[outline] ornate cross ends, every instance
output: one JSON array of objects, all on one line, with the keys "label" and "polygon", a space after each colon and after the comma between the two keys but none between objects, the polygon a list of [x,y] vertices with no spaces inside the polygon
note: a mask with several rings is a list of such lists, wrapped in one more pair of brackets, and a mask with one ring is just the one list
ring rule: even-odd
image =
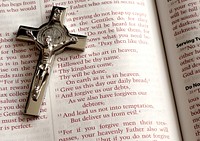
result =
[{"label": "ornate cross ends", "polygon": [[50,18],[48,22],[42,25],[38,28],[29,27],[25,26],[20,26],[17,35],[17,39],[20,40],[35,42],[36,46],[40,52],[40,54],[36,69],[34,75],[31,85],[28,98],[25,109],[24,114],[36,116],[39,116],[40,111],[40,107],[43,100],[45,91],[48,84],[49,77],[54,60],[56,54],[63,52],[66,47],[69,48],[81,50],[84,50],[86,42],[86,36],[82,35],[70,34],[68,30],[63,24],[63,20],[65,16],[65,14],[66,8],[60,7],[56,7],[54,6],[52,10]]}]

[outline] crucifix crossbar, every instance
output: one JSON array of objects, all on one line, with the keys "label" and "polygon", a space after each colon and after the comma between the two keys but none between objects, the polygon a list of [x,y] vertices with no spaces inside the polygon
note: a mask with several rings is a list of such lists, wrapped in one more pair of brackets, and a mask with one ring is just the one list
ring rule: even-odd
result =
[{"label": "crucifix crossbar", "polygon": [[17,35],[17,39],[20,40],[35,42],[36,46],[39,50],[40,52],[39,59],[37,65],[31,85],[28,98],[25,109],[24,114],[36,116],[39,116],[41,103],[42,103],[47,85],[48,83],[49,77],[54,60],[56,54],[62,53],[66,47],[69,48],[80,50],[84,50],[86,43],[86,39],[87,37],[83,35],[71,34],[69,32],[67,28],[63,25],[63,21],[65,16],[66,8],[54,6],[51,13],[49,21],[38,28],[29,27],[25,26],[20,26]]}]

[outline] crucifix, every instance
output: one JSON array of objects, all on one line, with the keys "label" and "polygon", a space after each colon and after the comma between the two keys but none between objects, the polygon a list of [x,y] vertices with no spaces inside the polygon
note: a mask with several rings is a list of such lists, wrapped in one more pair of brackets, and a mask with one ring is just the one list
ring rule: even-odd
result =
[{"label": "crucifix", "polygon": [[54,6],[51,13],[49,21],[38,28],[29,27],[25,26],[20,26],[18,30],[17,37],[18,40],[21,40],[35,42],[36,46],[40,52],[39,59],[37,65],[31,85],[27,102],[25,108],[24,114],[36,116],[39,116],[40,111],[40,107],[43,100],[46,88],[48,84],[49,77],[54,60],[56,54],[62,53],[66,47],[69,48],[81,50],[83,51],[85,47],[86,41],[87,36],[74,34],[69,33],[68,29],[63,25],[63,21],[65,16],[66,8]]}]

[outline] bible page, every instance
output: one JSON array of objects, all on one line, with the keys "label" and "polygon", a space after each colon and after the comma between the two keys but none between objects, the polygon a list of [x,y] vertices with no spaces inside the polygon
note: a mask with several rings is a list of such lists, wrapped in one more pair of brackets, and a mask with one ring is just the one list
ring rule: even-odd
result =
[{"label": "bible page", "polygon": [[67,50],[61,54],[57,55],[53,68],[53,72],[50,79],[49,92],[53,114],[53,124],[55,136],[55,140],[80,140],[89,141],[93,140],[98,141],[116,141],[135,140],[144,141],[148,140],[157,141],[161,140],[170,141],[177,141],[181,140],[179,130],[168,73],[166,65],[161,36],[160,37],[159,25],[157,21],[156,9],[153,0],[117,0],[111,1],[107,0],[97,1],[93,0],[87,1],[83,0],[69,1],[48,1],[44,2],[43,11],[46,15],[43,19],[44,21],[48,20],[48,13],[53,5],[62,6],[67,6],[67,14],[65,24],[71,33],[84,34],[88,36],[86,48],[84,52],[80,52],[72,50]]},{"label": "bible page", "polygon": [[25,116],[23,114],[28,94],[38,57],[38,52],[35,46],[35,44],[31,43],[16,41],[16,34],[19,27],[21,25],[36,27],[40,26],[42,23],[40,5],[39,1],[31,0],[4,1],[1,0],[0,5],[0,17],[1,21],[0,30],[0,140],[3,141],[40,141],[54,141],[53,132],[50,103],[49,100],[49,95],[46,95],[45,99],[42,104],[40,111],[40,117]]},{"label": "bible page", "polygon": [[180,121],[183,137],[185,141],[199,141],[200,139],[200,103],[199,95],[200,81],[199,57],[200,49],[199,51],[200,39],[199,35],[200,31],[199,26],[200,22],[199,9],[200,2],[197,0],[187,1],[189,0],[168,0],[160,1],[158,0],[157,3],[158,7],[158,11],[160,18],[164,41],[172,79],[174,91],[176,99]]}]

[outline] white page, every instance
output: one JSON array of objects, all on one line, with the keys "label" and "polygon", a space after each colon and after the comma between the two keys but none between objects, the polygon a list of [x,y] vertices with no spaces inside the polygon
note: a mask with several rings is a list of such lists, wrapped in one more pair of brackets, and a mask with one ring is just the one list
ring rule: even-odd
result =
[{"label": "white page", "polygon": [[27,116],[23,115],[23,113],[29,89],[37,61],[38,56],[38,52],[36,49],[34,52],[35,44],[29,45],[27,43],[16,41],[16,33],[20,25],[33,26],[39,26],[41,23],[41,18],[40,3],[37,1],[33,1],[25,0],[21,1],[1,1],[0,14],[1,23],[0,30],[0,59],[0,80],[1,78],[0,85],[0,141],[9,141],[18,140],[23,141],[27,140],[36,141],[40,140],[43,141],[53,141],[53,132],[52,127],[51,112],[48,94],[45,99],[41,108],[41,112],[40,117],[36,118],[36,117]]},{"label": "white page", "polygon": [[163,33],[164,40],[168,58],[173,84],[179,115],[181,125],[183,133],[184,140],[189,141],[200,140],[199,131],[199,112],[198,114],[199,109],[198,104],[199,106],[199,91],[198,93],[199,85],[199,72],[198,74],[199,67],[197,66],[199,62],[198,57],[199,57],[198,50],[198,46],[199,42],[197,37],[199,37],[199,20],[198,9],[199,1],[195,0],[191,1],[157,1],[158,7],[158,12],[160,16]]},{"label": "white page", "polygon": [[[68,13],[74,13],[74,15],[69,15],[66,24],[69,30],[74,33],[82,33],[88,34],[88,38],[87,47],[84,52],[71,51],[67,51],[57,56],[50,84],[51,88],[52,107],[54,112],[54,122],[55,136],[57,140],[71,139],[88,140],[141,140],[181,140],[170,86],[163,48],[157,21],[156,12],[153,1],[144,1],[138,0],[136,1],[127,1],[127,5],[119,1],[119,3],[105,4],[106,1],[96,2],[98,1],[91,1],[68,4]],[[137,79],[145,82],[139,83],[134,81]],[[142,23],[147,28],[137,26]],[[134,76],[122,76],[125,74],[131,74]],[[139,105],[144,108],[132,108]],[[85,8],[75,8],[81,5]],[[137,19],[148,20],[142,22]],[[130,43],[131,40],[138,43]],[[97,29],[92,29],[95,25]],[[140,92],[145,95],[139,95]],[[138,14],[142,15],[139,18]],[[116,26],[121,23],[121,26]],[[158,125],[158,122],[163,124]],[[140,32],[142,36],[140,39]],[[114,57],[109,59],[107,57]],[[126,96],[119,96],[121,94]]]},{"label": "white page", "polygon": [[[1,81],[1,99],[22,99],[22,101],[17,100],[14,104],[0,103],[1,114],[0,121],[3,123],[4,119],[13,118],[17,120],[0,126],[1,139],[6,140],[25,140],[65,140],[69,139],[80,140],[134,140],[161,140],[161,138],[167,140],[181,140],[170,86],[161,39],[158,26],[156,13],[153,1],[139,1],[127,1],[127,5],[121,1],[113,3],[106,1],[97,2],[95,1],[44,1],[44,4],[40,4],[33,1],[17,1],[18,4],[11,6],[9,1],[2,3],[9,3],[9,6],[4,5],[4,9],[14,8],[19,10],[13,13],[8,16],[6,12],[1,12],[0,14],[4,20],[1,28],[3,32],[0,38],[11,37],[13,40],[16,36],[11,34],[17,31],[19,25],[24,25],[37,27],[48,20],[48,16],[53,5],[64,6],[68,7],[68,15],[65,23],[71,32],[88,35],[87,49],[83,52],[71,51],[67,51],[57,56],[54,66],[45,100],[45,106],[42,106],[43,111],[40,115],[40,119],[30,118],[35,120],[29,122],[30,128],[16,129],[11,131],[11,127],[20,124],[27,124],[26,119],[22,114],[14,116],[10,115],[6,116],[3,112],[16,112],[24,110],[24,106],[5,111],[2,110],[8,105],[12,105],[25,104],[36,62],[39,52],[35,49],[33,44],[29,47],[28,43],[16,42],[21,44],[15,49],[18,51],[22,48],[27,50],[19,52],[11,52],[15,42],[5,42],[1,47],[1,58],[0,62],[4,67],[1,71],[1,76],[3,81]],[[8,78],[14,81],[12,85],[7,83],[6,74],[11,73],[11,67],[19,66],[18,74],[24,74],[17,78]],[[18,86],[28,85],[25,87],[20,87],[17,92],[21,93],[26,92],[20,96],[8,97],[9,93],[17,91],[9,89]],[[144,33],[144,27],[138,28],[137,23],[142,23],[147,25],[145,31],[150,33]],[[21,7],[30,7],[29,12],[25,12],[19,11]],[[20,58],[21,54],[30,55],[30,58]],[[16,56],[17,59],[7,60],[7,56]],[[139,15],[148,22],[138,21]],[[130,25],[132,28],[133,32],[127,32]],[[141,42],[139,33],[144,34]],[[19,117],[24,118],[26,121],[19,121]],[[92,25],[96,25],[97,29],[92,29]],[[51,117],[51,107],[53,112],[53,120]],[[81,111],[85,111],[85,114],[80,115]],[[15,65],[6,65],[6,63],[11,63]],[[125,17],[128,27],[124,22]],[[127,30],[124,33],[121,28]],[[123,25],[117,25],[120,23],[124,23]],[[9,53],[4,53],[7,49]],[[11,48],[5,45],[11,45]],[[23,66],[27,67],[22,70]],[[82,100],[80,103],[77,99]],[[128,11],[132,13],[124,13]],[[29,80],[25,83],[25,79]],[[135,82],[139,80],[143,82]],[[27,73],[28,76],[23,76]],[[83,96],[76,96],[79,94]]]}]

